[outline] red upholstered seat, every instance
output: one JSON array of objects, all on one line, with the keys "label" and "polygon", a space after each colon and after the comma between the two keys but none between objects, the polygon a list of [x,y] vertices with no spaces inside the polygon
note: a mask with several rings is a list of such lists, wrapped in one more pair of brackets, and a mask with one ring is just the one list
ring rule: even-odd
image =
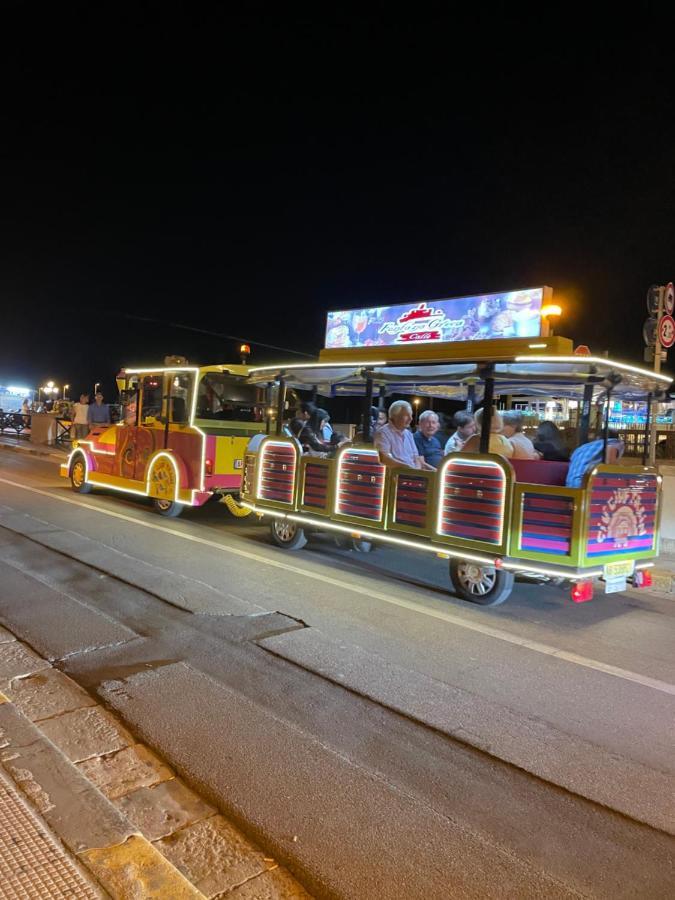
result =
[{"label": "red upholstered seat", "polygon": [[566,479],[569,463],[556,461],[519,459],[510,460],[516,474],[516,480],[520,483],[545,484],[551,485],[564,486]]}]

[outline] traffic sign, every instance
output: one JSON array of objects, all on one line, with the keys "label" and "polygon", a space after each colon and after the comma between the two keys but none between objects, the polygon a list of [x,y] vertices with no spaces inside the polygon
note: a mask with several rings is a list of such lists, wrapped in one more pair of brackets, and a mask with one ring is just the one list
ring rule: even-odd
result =
[{"label": "traffic sign", "polygon": [[664,296],[664,310],[666,314],[672,316],[675,305],[675,291],[672,281],[666,285]]},{"label": "traffic sign", "polygon": [[642,332],[645,345],[653,347],[656,343],[657,327],[657,320],[651,316],[644,323]]},{"label": "traffic sign", "polygon": [[670,315],[663,315],[659,321],[658,326],[658,332],[659,340],[663,348],[668,349],[675,344],[675,319]]},{"label": "traffic sign", "polygon": [[646,299],[648,315],[652,316],[656,315],[658,311],[660,286],[656,285],[652,285],[648,290]]}]

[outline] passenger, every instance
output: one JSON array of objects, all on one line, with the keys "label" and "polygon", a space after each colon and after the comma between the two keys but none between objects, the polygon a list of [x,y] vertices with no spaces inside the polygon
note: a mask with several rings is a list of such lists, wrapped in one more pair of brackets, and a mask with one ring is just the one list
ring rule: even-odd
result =
[{"label": "passenger", "polygon": [[440,427],[440,423],[438,415],[429,409],[421,413],[418,420],[418,428],[413,436],[418,452],[431,467],[437,468],[441,461],[443,456],[443,452],[441,444],[436,435]]},{"label": "passenger", "polygon": [[459,411],[454,414],[453,421],[456,429],[454,433],[448,440],[445,445],[445,454],[461,451],[470,437],[476,433],[476,424],[473,415],[466,411]]},{"label": "passenger", "polygon": [[509,439],[513,447],[513,458],[520,459],[534,459],[538,460],[540,457],[532,442],[523,432],[523,417],[520,412],[510,410],[502,413],[503,424],[503,435]]},{"label": "passenger", "polygon": [[388,418],[387,411],[383,408],[377,410],[376,428],[379,428],[387,424]]},{"label": "passenger", "polygon": [[378,428],[374,441],[375,445],[379,451],[380,459],[383,464],[389,466],[396,466],[403,465],[419,469],[434,469],[418,453],[414,439],[409,427],[412,420],[412,407],[407,401],[399,400],[391,404],[388,413],[388,423]]},{"label": "passenger", "polygon": [[533,443],[535,448],[544,460],[557,461],[569,461],[569,451],[565,445],[562,434],[555,424],[551,421],[546,420],[540,423]]},{"label": "passenger", "polygon": [[[603,462],[603,456],[604,440],[602,436],[576,448],[572,454],[566,480],[566,487],[581,487],[585,474],[595,466]],[[610,464],[617,463],[623,454],[624,445],[618,432],[610,430],[608,434],[606,462]]]},{"label": "passenger", "polygon": [[322,439],[322,431],[329,418],[328,413],[323,409],[316,407],[312,411],[309,421],[295,420],[290,424],[293,431],[293,423],[302,422],[302,428],[296,436],[303,446],[303,451],[313,455],[332,456],[338,448],[347,442],[346,436],[333,431],[329,442]]},{"label": "passenger", "polygon": [[[491,420],[488,451],[491,453],[495,453],[511,459],[514,455],[514,449],[509,439],[502,434],[503,423],[501,415],[497,411],[493,411]],[[484,410],[482,408],[475,413],[476,433],[465,443],[462,449],[463,452],[480,452],[480,435],[482,424]]]}]

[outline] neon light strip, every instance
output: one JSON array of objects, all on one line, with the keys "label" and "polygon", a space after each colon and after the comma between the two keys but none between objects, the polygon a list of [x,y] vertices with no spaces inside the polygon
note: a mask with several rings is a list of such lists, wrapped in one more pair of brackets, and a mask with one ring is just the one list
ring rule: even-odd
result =
[{"label": "neon light strip", "polygon": [[659,380],[665,383],[670,384],[673,379],[669,376],[657,373],[627,364],[614,362],[606,358],[601,358],[589,356],[556,356],[529,355],[515,357],[515,362],[549,362],[554,363],[558,362],[593,363],[601,364],[609,367],[623,370]]},{"label": "neon light strip", "polygon": [[125,374],[165,374],[169,372],[183,372],[185,371],[198,373],[200,371],[199,367],[193,367],[190,366],[186,367],[161,367],[151,368],[129,369],[125,369]]},{"label": "neon light strip", "polygon": [[302,523],[314,524],[324,529],[328,529],[354,535],[364,535],[378,541],[383,541],[424,551],[436,553],[441,552],[447,555],[482,563],[494,567],[496,560],[492,558],[486,558],[463,552],[457,552],[437,546],[429,546],[400,538],[396,538],[384,533],[370,531],[365,529],[343,526],[306,516],[300,516],[279,511],[259,508],[248,502],[241,500],[240,505],[244,506],[254,512],[278,518],[285,518]]},{"label": "neon light strip", "polygon": [[[346,448],[345,447],[338,458],[336,482],[337,487],[335,500],[334,513],[339,514],[346,515],[346,513],[342,513],[340,509],[340,498],[341,472],[343,457],[347,453],[377,458],[379,464],[379,455],[377,451],[361,450],[357,450]],[[382,515],[384,499],[384,480],[380,490],[380,495],[378,519],[381,519]],[[385,475],[386,471],[381,474]]]},{"label": "neon light strip", "polygon": [[100,450],[95,448],[92,441],[82,440],[77,440],[78,446],[84,444],[88,444],[90,448],[90,452],[95,454],[108,455],[115,455],[115,451]]},{"label": "neon light strip", "polygon": [[[115,485],[108,482],[96,480],[91,482],[89,479],[89,469],[86,454],[82,450],[75,449],[71,453],[64,465],[69,471],[71,462],[75,454],[79,453],[82,457],[85,465],[85,482],[97,486],[145,497],[149,497],[150,471],[146,480],[146,491]],[[193,496],[192,501],[185,501],[178,498],[179,482],[178,468],[176,462],[169,453],[163,451],[153,458],[153,462],[161,456],[165,456],[171,460],[176,476],[176,485],[174,498],[174,502],[184,505],[190,506],[194,505],[194,495],[197,491],[192,491]]]},{"label": "neon light strip", "polygon": [[285,365],[281,364],[273,366],[257,367],[249,369],[250,373],[268,371],[281,371],[310,368],[323,368],[327,369],[347,367],[356,369],[366,366],[383,366],[387,365],[387,361],[364,361],[356,360],[352,362],[335,362],[335,363],[319,361],[309,364],[295,364]]},{"label": "neon light strip", "polygon": [[503,541],[504,513],[506,494],[506,476],[504,470],[496,462],[477,459],[478,460],[462,457],[451,457],[444,462],[438,472],[438,482],[441,487],[441,493],[439,499],[436,533],[445,537],[450,536],[444,534],[442,530],[443,522],[443,506],[445,499],[445,472],[448,467],[455,464],[464,465],[476,466],[485,468],[496,469],[500,472],[501,478],[502,501],[499,516],[501,522],[499,534],[499,545]]}]

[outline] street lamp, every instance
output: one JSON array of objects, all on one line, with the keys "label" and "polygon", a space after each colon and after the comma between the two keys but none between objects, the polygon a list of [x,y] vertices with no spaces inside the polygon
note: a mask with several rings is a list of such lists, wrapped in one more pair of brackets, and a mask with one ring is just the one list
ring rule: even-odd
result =
[{"label": "street lamp", "polygon": [[553,325],[550,319],[552,318],[557,320],[562,314],[562,308],[556,304],[547,304],[541,308],[542,326],[542,337],[548,337],[553,336]]},{"label": "street lamp", "polygon": [[421,401],[419,397],[413,398],[414,414],[414,420],[415,424],[417,424],[419,412],[419,406]]},{"label": "street lamp", "polygon": [[67,392],[70,386],[69,384],[65,384],[63,390],[63,400],[66,400],[67,398]]}]

